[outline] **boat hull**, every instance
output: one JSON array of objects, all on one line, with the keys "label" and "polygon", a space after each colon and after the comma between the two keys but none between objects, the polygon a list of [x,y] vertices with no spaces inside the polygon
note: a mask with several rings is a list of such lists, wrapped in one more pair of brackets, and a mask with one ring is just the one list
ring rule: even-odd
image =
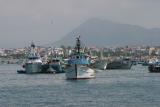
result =
[{"label": "boat hull", "polygon": [[41,68],[42,64],[40,63],[28,63],[25,65],[25,69],[26,73],[30,74],[35,73],[40,73],[41,72]]},{"label": "boat hull", "polygon": [[49,64],[50,68],[56,72],[54,73],[64,73],[64,70],[63,70],[61,65],[57,64]]},{"label": "boat hull", "polygon": [[154,65],[149,65],[148,68],[149,72],[152,73],[160,73],[160,66],[157,66],[153,64]]},{"label": "boat hull", "polygon": [[131,69],[132,65],[132,62],[123,63],[121,62],[112,62],[107,65],[107,69]]},{"label": "boat hull", "polygon": [[106,70],[107,66],[107,61],[98,61],[100,62],[96,62],[93,66],[94,68],[102,70]]},{"label": "boat hull", "polygon": [[63,70],[61,65],[55,64],[46,64],[42,65],[42,71],[40,72],[45,73],[64,73],[64,70]]},{"label": "boat hull", "polygon": [[17,70],[17,73],[21,74],[25,74],[27,72],[24,70]]},{"label": "boat hull", "polygon": [[69,79],[86,79],[95,78],[95,71],[92,69],[86,66],[78,65],[70,65],[70,66],[66,68],[66,78]]}]

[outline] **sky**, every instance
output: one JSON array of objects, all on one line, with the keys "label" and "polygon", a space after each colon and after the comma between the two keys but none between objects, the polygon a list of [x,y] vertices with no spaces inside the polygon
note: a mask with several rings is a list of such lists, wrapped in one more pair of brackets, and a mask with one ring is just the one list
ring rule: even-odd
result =
[{"label": "sky", "polygon": [[87,20],[91,18],[97,18],[109,20],[127,24],[138,25],[148,28],[160,28],[160,16],[159,12],[160,8],[160,0],[0,0],[0,48],[19,48],[24,47],[30,45],[31,42],[35,42],[35,44],[40,45],[44,45],[53,43],[59,40],[74,29]]}]

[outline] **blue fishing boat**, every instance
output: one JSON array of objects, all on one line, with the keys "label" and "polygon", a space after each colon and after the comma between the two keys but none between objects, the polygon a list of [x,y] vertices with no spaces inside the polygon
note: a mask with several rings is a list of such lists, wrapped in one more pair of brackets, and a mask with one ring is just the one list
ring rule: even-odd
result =
[{"label": "blue fishing boat", "polygon": [[83,52],[81,52],[81,45],[80,36],[76,38],[76,45],[74,53],[71,55],[68,61],[68,64],[66,68],[66,78],[69,79],[87,79],[94,78],[95,76],[95,71],[89,67],[90,64],[89,55],[88,55]]}]

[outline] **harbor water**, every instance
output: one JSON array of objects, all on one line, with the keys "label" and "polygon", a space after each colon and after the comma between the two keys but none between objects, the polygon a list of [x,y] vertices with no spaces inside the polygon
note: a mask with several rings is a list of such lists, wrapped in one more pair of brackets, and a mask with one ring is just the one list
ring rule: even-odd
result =
[{"label": "harbor water", "polygon": [[0,106],[3,107],[160,107],[160,73],[148,73],[148,70],[146,66],[137,65],[132,67],[131,70],[107,70],[105,71],[97,70],[95,79],[82,80],[78,80],[74,81],[65,79],[65,74],[17,74],[17,69],[22,68],[18,65],[9,65],[0,65]]}]

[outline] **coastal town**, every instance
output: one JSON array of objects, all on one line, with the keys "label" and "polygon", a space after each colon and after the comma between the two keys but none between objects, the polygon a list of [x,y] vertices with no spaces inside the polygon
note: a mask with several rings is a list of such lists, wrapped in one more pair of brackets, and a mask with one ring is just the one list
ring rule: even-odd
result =
[{"label": "coastal town", "polygon": [[0,85],[0,107],[160,107],[160,14],[158,14],[160,9],[160,0],[0,0]]},{"label": "coastal town", "polygon": [[[85,50],[89,54],[93,56],[100,57],[102,51],[103,55],[103,58],[111,58],[118,57],[122,56],[129,57],[133,60],[142,61],[146,61],[152,58],[158,58],[160,55],[160,46],[126,46],[122,47],[109,47],[105,48],[91,47],[86,47]],[[29,47],[25,47],[23,48],[12,48],[8,49],[2,48],[0,50],[0,63],[3,64],[21,64],[22,62],[26,57],[28,53],[29,49]],[[68,46],[63,46],[63,45],[58,48],[47,47],[37,46],[37,51],[40,55],[41,57],[45,57],[45,55],[48,55],[52,53],[62,57],[65,58],[73,52],[74,47]]]}]

